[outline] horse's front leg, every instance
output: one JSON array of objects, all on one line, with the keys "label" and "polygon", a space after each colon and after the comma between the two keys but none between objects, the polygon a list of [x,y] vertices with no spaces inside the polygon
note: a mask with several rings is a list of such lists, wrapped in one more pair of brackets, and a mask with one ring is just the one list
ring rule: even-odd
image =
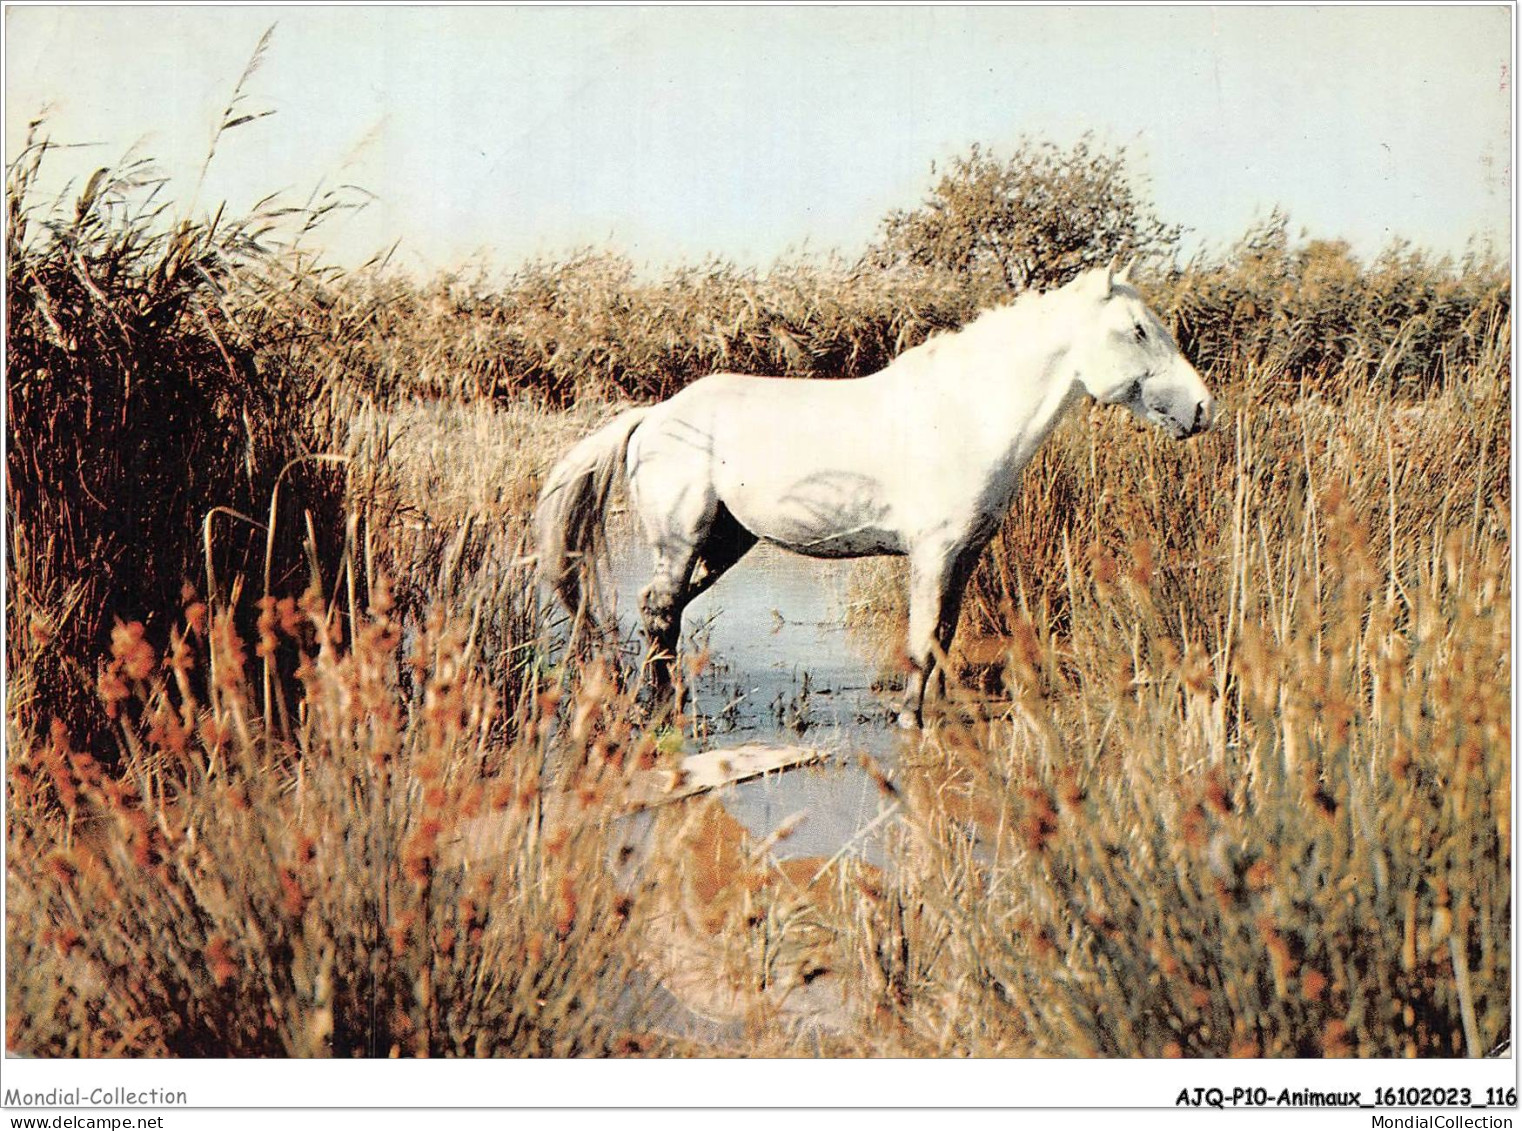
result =
[{"label": "horse's front leg", "polygon": [[916,665],[911,672],[906,683],[906,688],[897,719],[899,726],[904,729],[917,729],[922,727],[924,694],[927,682],[924,670]]},{"label": "horse's front leg", "polygon": [[942,666],[948,656],[957,625],[965,586],[982,546],[951,547],[945,552],[913,554],[910,561],[909,598],[908,659],[912,666],[898,720],[904,729],[922,726],[924,702],[933,678],[939,674],[944,694],[945,674]]},{"label": "horse's front leg", "polygon": [[907,647],[907,658],[911,666],[898,719],[899,725],[907,729],[917,728],[922,725],[924,700],[935,658],[935,630],[941,619],[940,561],[911,556],[909,581],[909,617]]}]

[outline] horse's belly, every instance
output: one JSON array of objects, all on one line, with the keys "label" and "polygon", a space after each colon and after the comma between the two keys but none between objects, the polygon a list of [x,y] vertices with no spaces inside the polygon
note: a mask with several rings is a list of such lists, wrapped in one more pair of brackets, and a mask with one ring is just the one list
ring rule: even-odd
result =
[{"label": "horse's belly", "polygon": [[902,541],[896,532],[878,529],[863,529],[844,532],[838,535],[789,540],[772,536],[764,536],[767,541],[797,553],[818,558],[853,558],[884,555],[900,555],[905,552]]},{"label": "horse's belly", "polygon": [[758,537],[801,554],[817,557],[841,558],[904,553],[904,543],[879,480],[871,475],[840,470],[829,470],[767,483],[771,476],[749,481],[737,480],[719,494],[736,519]]}]

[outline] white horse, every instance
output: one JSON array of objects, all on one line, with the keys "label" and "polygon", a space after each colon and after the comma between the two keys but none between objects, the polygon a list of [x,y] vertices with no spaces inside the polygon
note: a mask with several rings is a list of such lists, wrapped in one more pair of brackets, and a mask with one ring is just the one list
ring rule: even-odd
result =
[{"label": "white horse", "polygon": [[570,610],[586,614],[582,573],[591,563],[614,478],[623,477],[654,555],[654,574],[639,601],[657,695],[668,692],[683,610],[761,539],[812,558],[902,555],[909,559],[908,681],[899,720],[906,727],[920,724],[929,676],[950,648],[965,586],[984,547],[1011,506],[1022,471],[1065,412],[1085,394],[1103,403],[1120,404],[1179,439],[1203,432],[1214,422],[1213,399],[1166,329],[1112,262],[1047,293],[1027,295],[906,352],[878,373],[853,380],[786,379],[717,374],[698,380],[665,401],[625,412],[571,448],[546,478],[536,514],[540,572]]}]

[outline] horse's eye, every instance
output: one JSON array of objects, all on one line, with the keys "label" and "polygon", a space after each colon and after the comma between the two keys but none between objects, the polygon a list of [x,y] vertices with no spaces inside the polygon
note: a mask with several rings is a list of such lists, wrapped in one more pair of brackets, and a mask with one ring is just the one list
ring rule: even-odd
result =
[{"label": "horse's eye", "polygon": [[1146,329],[1141,323],[1137,323],[1134,327],[1133,332],[1135,339],[1138,343],[1144,343],[1146,339]]}]

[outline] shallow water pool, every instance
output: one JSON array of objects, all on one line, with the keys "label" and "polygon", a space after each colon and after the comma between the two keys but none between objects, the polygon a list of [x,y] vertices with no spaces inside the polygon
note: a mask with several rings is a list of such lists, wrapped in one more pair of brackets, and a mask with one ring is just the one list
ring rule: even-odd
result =
[{"label": "shallow water pool", "polygon": [[[859,759],[866,752],[887,770],[896,764],[905,735],[894,723],[894,692],[878,689],[885,672],[869,641],[845,625],[852,577],[862,565],[851,561],[808,559],[762,543],[685,611],[683,639],[684,658],[707,651],[708,663],[694,684],[688,747],[696,752],[753,742],[814,747],[827,752],[827,760],[815,766],[776,773],[717,791],[729,812],[754,835],[765,838],[795,814],[804,814],[793,833],[774,848],[776,856],[830,856],[843,849],[881,864],[884,798]],[[641,541],[627,535],[615,537],[611,545],[620,636],[635,650],[643,646],[637,613],[639,591],[649,580],[651,554]]]}]

